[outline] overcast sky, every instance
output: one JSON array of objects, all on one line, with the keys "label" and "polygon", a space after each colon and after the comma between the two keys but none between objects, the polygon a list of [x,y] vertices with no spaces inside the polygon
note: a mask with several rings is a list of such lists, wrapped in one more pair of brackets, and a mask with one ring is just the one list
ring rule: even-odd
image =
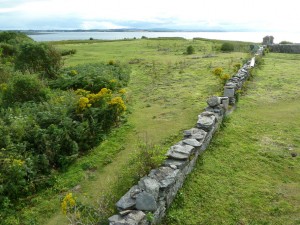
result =
[{"label": "overcast sky", "polygon": [[160,28],[183,29],[213,29],[231,31],[293,31],[300,32],[300,14],[295,0],[275,1],[253,0],[143,0],[0,0],[0,30],[13,29],[104,29],[127,28]]}]

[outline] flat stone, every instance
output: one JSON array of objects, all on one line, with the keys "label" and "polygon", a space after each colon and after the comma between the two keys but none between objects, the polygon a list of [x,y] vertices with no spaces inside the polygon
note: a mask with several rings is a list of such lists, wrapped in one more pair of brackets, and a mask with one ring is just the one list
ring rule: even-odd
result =
[{"label": "flat stone", "polygon": [[198,140],[201,144],[203,140],[204,140],[207,133],[207,132],[201,129],[196,128],[192,128],[189,130],[185,130],[184,133],[184,138],[192,138]]},{"label": "flat stone", "polygon": [[163,189],[168,187],[174,183],[178,174],[180,170],[178,169],[175,170],[169,167],[162,166],[164,167],[158,167],[160,168],[156,169],[150,171],[149,176],[150,177],[157,180],[159,182],[160,186],[160,188],[164,188]]},{"label": "flat stone", "polygon": [[[203,113],[198,116],[197,127],[206,131],[207,131],[211,130],[213,126],[215,123],[215,117],[214,113],[210,112],[207,112],[206,110],[205,114]],[[211,113],[214,115],[207,115],[207,113]]]},{"label": "flat stone", "polygon": [[155,179],[148,177],[143,177],[138,183],[139,187],[146,192],[154,196],[155,200],[158,198],[159,192],[159,183]]},{"label": "flat stone", "polygon": [[157,208],[157,204],[155,199],[154,196],[149,193],[145,192],[143,192],[139,194],[136,199],[136,209],[140,210],[149,211],[155,211]]},{"label": "flat stone", "polygon": [[135,210],[136,211],[134,211],[126,216],[126,220],[127,224],[125,225],[136,225],[140,224],[141,221],[145,218],[146,214],[144,212]]},{"label": "flat stone", "polygon": [[117,208],[121,211],[132,209],[133,209],[136,203],[136,200],[130,196],[132,195],[132,192],[134,192],[138,189],[140,188],[136,185],[134,186],[123,196],[121,198],[116,204]]},{"label": "flat stone", "polygon": [[120,210],[119,215],[123,217],[124,216],[132,212],[134,210],[123,210],[125,211],[121,211]]},{"label": "flat stone", "polygon": [[170,150],[169,150],[166,155],[168,158],[183,160],[185,160],[189,158],[189,155],[184,153],[180,153]]},{"label": "flat stone", "polygon": [[195,148],[193,146],[187,145],[177,145],[179,144],[172,146],[171,147],[168,151],[166,155],[170,158],[179,159],[183,160],[188,158],[194,151]]},{"label": "flat stone", "polygon": [[170,159],[166,159],[163,164],[163,165],[168,166],[169,166],[174,169],[176,168],[177,169],[181,169],[187,165],[188,163],[188,161],[186,160],[182,160]]},{"label": "flat stone", "polygon": [[200,147],[201,145],[201,143],[195,139],[194,138],[190,138],[188,139],[184,139],[182,142],[185,144],[195,147]]},{"label": "flat stone", "polygon": [[117,223],[122,224],[126,223],[125,222],[125,218],[124,220],[123,217],[119,215],[114,215],[108,218],[108,219],[110,223],[111,224],[115,225],[113,224],[119,224]]}]

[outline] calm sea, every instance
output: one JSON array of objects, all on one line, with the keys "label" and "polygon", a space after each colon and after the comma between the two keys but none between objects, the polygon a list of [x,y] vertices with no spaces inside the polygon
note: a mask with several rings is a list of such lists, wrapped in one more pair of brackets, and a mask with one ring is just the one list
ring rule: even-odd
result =
[{"label": "calm sea", "polygon": [[28,35],[36,41],[49,41],[72,40],[87,40],[91,38],[96,39],[109,40],[113,40],[129,38],[140,38],[143,36],[151,38],[162,37],[182,37],[186,39],[200,38],[204,38],[222,40],[236,40],[240,41],[261,42],[263,37],[271,34],[274,38],[274,42],[278,43],[282,41],[290,41],[296,43],[300,43],[300,33],[283,33],[273,32],[269,33],[265,32],[51,32],[49,33],[39,33],[35,35]]}]

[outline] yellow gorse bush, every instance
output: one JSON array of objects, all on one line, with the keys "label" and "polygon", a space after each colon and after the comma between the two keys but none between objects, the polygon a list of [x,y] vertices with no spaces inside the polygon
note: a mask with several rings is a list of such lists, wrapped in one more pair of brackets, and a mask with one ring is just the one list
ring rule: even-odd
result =
[{"label": "yellow gorse bush", "polygon": [[12,164],[16,166],[20,166],[19,167],[24,165],[24,161],[17,159],[13,159],[13,160]]},{"label": "yellow gorse bush", "polygon": [[74,208],[76,206],[76,202],[72,195],[72,193],[68,193],[64,198],[61,204],[61,209],[64,215],[68,214],[66,213],[70,211],[70,209]]},{"label": "yellow gorse bush", "polygon": [[86,95],[90,94],[90,91],[89,91],[82,89],[77,89],[75,92],[76,95],[86,96]]},{"label": "yellow gorse bush", "polygon": [[91,104],[92,104],[99,101],[100,100],[104,98],[110,98],[112,93],[112,91],[111,90],[106,88],[102,88],[97,94],[89,94],[86,96],[89,100]]},{"label": "yellow gorse bush", "polygon": [[113,97],[109,103],[109,105],[113,106],[117,108],[118,113],[120,113],[126,110],[126,107],[124,102],[122,98],[120,97],[114,97],[114,99]]},{"label": "yellow gorse bush", "polygon": [[127,93],[126,92],[126,90],[124,89],[120,89],[118,92],[118,93],[123,94]]},{"label": "yellow gorse bush", "polygon": [[6,83],[2,83],[1,85],[0,83],[0,90],[4,92],[5,91],[7,90],[7,84]]},{"label": "yellow gorse bush", "polygon": [[69,75],[74,76],[78,74],[79,73],[75,70],[71,70],[69,73]]},{"label": "yellow gorse bush", "polygon": [[91,107],[91,105],[92,105],[87,97],[80,97],[78,104],[78,111],[82,111],[87,108]]},{"label": "yellow gorse bush", "polygon": [[215,68],[213,71],[213,74],[217,76],[220,76],[223,72],[223,68],[217,67],[219,68]]}]

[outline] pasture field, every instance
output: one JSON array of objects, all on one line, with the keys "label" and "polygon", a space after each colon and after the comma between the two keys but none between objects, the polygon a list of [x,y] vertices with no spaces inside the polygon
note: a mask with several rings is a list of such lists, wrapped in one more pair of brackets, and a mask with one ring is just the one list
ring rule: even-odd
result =
[{"label": "pasture field", "polygon": [[258,224],[278,224],[293,225],[300,224],[300,103],[299,99],[300,95],[299,88],[300,55],[290,54],[281,54],[269,53],[264,58],[265,63],[248,84],[238,103],[237,110],[227,117],[223,127],[217,134],[209,147],[199,160],[195,169],[188,178],[169,211],[163,224],[206,224]]}]

